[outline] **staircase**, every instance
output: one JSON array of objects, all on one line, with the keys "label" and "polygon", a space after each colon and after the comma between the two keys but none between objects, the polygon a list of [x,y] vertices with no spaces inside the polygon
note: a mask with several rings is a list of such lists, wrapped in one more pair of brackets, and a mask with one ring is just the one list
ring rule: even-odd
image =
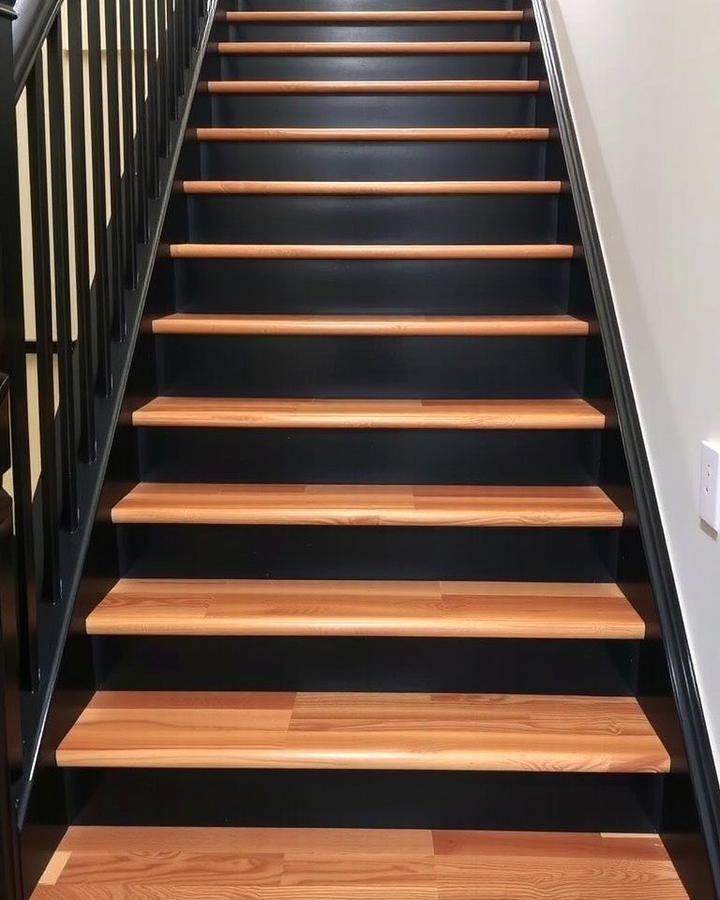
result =
[{"label": "staircase", "polygon": [[685,766],[635,529],[633,506],[574,213],[531,17],[500,2],[366,9],[364,4],[267,9],[220,11],[192,113],[95,532],[82,597],[79,629],[93,645],[95,693],[57,747],[56,762],[64,772],[73,821],[36,890],[36,898],[195,898],[486,900],[678,900],[689,896],[661,836],[664,790]]}]

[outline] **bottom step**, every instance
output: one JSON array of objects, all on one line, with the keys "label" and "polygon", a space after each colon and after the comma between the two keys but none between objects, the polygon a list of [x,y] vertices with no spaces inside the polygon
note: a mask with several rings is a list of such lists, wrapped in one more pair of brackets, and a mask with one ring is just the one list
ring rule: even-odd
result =
[{"label": "bottom step", "polygon": [[531,832],[321,829],[70,827],[32,896],[33,900],[93,900],[143,898],[158,900],[229,898],[261,900],[455,900],[578,900],[687,900],[687,895],[658,835]]}]

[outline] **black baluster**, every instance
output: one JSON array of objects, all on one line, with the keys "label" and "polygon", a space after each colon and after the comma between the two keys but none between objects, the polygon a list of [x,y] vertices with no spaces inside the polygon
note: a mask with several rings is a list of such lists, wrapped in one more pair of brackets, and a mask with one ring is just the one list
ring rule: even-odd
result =
[{"label": "black baluster", "polygon": [[105,153],[100,31],[99,0],[90,0],[87,4],[87,26],[89,53],[89,99],[91,134],[91,156],[95,250],[95,294],[97,315],[98,355],[97,388],[104,396],[109,396],[112,390],[110,331],[111,322],[112,282],[108,249]]},{"label": "black baluster", "polygon": [[72,368],[72,327],[70,305],[70,296],[68,232],[68,202],[66,182],[67,172],[63,58],[61,17],[57,16],[48,38],[48,85],[50,156],[52,177],[53,250],[58,363],[58,390],[59,396],[58,429],[60,448],[61,510],[64,526],[73,532],[78,526],[78,517],[75,400],[75,387]]},{"label": "black baluster", "polygon": [[36,331],[38,404],[41,466],[40,480],[43,532],[43,595],[54,604],[62,597],[59,569],[58,463],[55,428],[55,398],[52,335],[52,308],[48,208],[48,195],[43,57],[39,55],[27,82],[28,137],[34,290],[34,303]]},{"label": "black baluster", "polygon": [[120,110],[118,64],[117,8],[115,2],[105,2],[106,74],[108,105],[108,128],[109,174],[111,216],[110,229],[110,253],[112,273],[112,291],[114,298],[112,313],[112,332],[115,340],[123,340],[126,332],[125,306],[124,297],[125,281],[122,260],[125,237],[123,233],[124,223],[121,207],[120,179],[121,175],[120,148]]},{"label": "black baluster", "polygon": [[96,356],[96,333],[90,295],[86,163],[86,136],[84,103],[83,52],[81,10],[82,0],[68,0],[69,74],[73,201],[75,280],[78,323],[80,442],[80,455],[85,462],[95,461],[97,447],[95,430],[94,363]]},{"label": "black baluster", "polygon": [[158,116],[159,126],[158,149],[161,157],[165,158],[168,154],[170,106],[168,68],[168,51],[166,13],[165,0],[157,0],[158,57],[157,77],[158,93]]},{"label": "black baluster", "polygon": [[146,148],[147,134],[147,123],[145,93],[144,29],[143,0],[134,0],[133,9],[135,106],[136,114],[135,161],[136,201],[136,239],[143,243],[148,240],[147,175],[147,152]]},{"label": "black baluster", "polygon": [[145,0],[146,17],[147,65],[147,115],[148,189],[150,198],[155,199],[159,196],[158,133],[158,93],[157,76],[158,72],[156,39],[157,27],[155,12],[156,0]]},{"label": "black baluster", "polygon": [[133,99],[133,69],[131,11],[129,2],[124,1],[119,4],[121,63],[121,82],[123,103],[122,118],[124,168],[123,185],[123,219],[125,283],[130,290],[137,285],[137,257],[135,215],[134,138]]}]

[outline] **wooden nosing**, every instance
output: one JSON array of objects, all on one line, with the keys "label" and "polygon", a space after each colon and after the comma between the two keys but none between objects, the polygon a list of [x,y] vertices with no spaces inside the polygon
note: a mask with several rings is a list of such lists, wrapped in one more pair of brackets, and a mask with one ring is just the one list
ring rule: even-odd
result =
[{"label": "wooden nosing", "polygon": [[606,428],[613,418],[606,404],[593,404],[581,399],[523,400],[400,400],[375,399],[359,400],[159,396],[127,411],[133,425],[147,427],[275,428],[404,429],[485,429],[596,430]]},{"label": "wooden nosing", "polygon": [[86,633],[96,635],[376,636],[397,637],[473,637],[478,638],[642,640],[654,627],[650,612],[637,608],[616,584],[582,583],[379,581],[326,580],[140,579],[124,578],[117,582],[85,618]]},{"label": "wooden nosing", "polygon": [[597,326],[594,322],[567,315],[464,316],[360,315],[292,315],[173,313],[152,318],[145,326],[155,334],[239,335],[347,335],[400,336],[441,335],[452,336],[584,336],[595,332]]},{"label": "wooden nosing", "polygon": [[322,484],[228,484],[145,482],[129,488],[107,485],[99,516],[116,524],[164,523],[173,524],[389,526],[524,527],[570,527],[617,528],[632,521],[631,498],[617,488],[611,495],[597,486],[572,487],[428,485]]},{"label": "wooden nosing", "polygon": [[217,14],[218,21],[230,23],[278,23],[295,22],[316,23],[320,22],[335,23],[400,22],[521,22],[525,12],[510,10],[372,10],[363,11],[311,10],[268,10],[266,11],[224,11]]},{"label": "wooden nosing", "polygon": [[537,45],[529,41],[326,41],[223,41],[210,44],[207,51],[221,55],[359,55],[408,55],[431,54],[439,55],[458,54],[526,54],[537,50]]},{"label": "wooden nosing", "polygon": [[675,761],[635,698],[560,695],[286,692],[224,692],[99,691],[67,733],[55,753],[59,767],[239,768],[486,771],[666,773]]},{"label": "wooden nosing", "polygon": [[484,93],[538,93],[544,86],[537,80],[447,80],[362,80],[346,81],[324,80],[216,80],[200,82],[197,91],[218,94],[391,94]]},{"label": "wooden nosing", "polygon": [[208,141],[270,141],[274,142],[297,141],[319,142],[324,141],[547,141],[551,136],[551,129],[530,127],[508,128],[485,127],[473,128],[283,128],[200,127],[187,129],[186,136],[187,140]]},{"label": "wooden nosing", "polygon": [[577,254],[576,246],[567,244],[535,244],[443,245],[439,244],[419,245],[358,245],[342,244],[338,245],[296,244],[232,244],[185,243],[165,245],[160,248],[160,254],[180,259],[338,259],[409,260],[516,259],[571,259]]},{"label": "wooden nosing", "polygon": [[562,181],[401,181],[272,181],[184,180],[176,183],[176,191],[189,195],[346,195],[457,195],[558,194],[565,188]]}]

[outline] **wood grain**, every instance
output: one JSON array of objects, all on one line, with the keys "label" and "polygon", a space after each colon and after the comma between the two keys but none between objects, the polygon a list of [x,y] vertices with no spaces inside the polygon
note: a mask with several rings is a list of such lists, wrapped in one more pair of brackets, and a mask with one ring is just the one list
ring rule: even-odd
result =
[{"label": "wood grain", "polygon": [[616,584],[573,583],[289,580],[169,579],[123,579],[119,580],[85,619],[86,632],[95,635],[186,635],[351,636],[605,639],[643,640],[648,630],[648,614],[636,608]]},{"label": "wood grain", "polygon": [[383,55],[402,55],[425,54],[445,55],[462,54],[526,54],[538,48],[532,41],[511,41],[223,41],[209,44],[208,52],[223,55]]},{"label": "wood grain", "polygon": [[254,195],[258,194],[283,195],[452,195],[559,194],[565,189],[562,181],[403,181],[386,182],[370,181],[275,181],[185,180],[175,183],[175,191],[189,195]]},{"label": "wood grain", "polygon": [[555,900],[688,900],[687,894],[658,834],[623,835],[588,833],[447,831],[368,829],[73,826],[67,830],[50,865],[59,871],[56,882],[43,882],[32,900],[140,900],[346,900]]},{"label": "wood grain", "polygon": [[551,130],[547,128],[525,127],[431,128],[395,128],[391,127],[367,128],[324,128],[272,127],[268,128],[224,127],[199,127],[186,130],[186,139],[200,141],[428,141],[545,141],[551,137]]},{"label": "wood grain", "polygon": [[435,22],[520,22],[524,16],[524,11],[492,10],[361,10],[264,10],[262,11],[224,11],[217,14],[218,21],[241,24],[248,23],[336,23]]},{"label": "wood grain", "polygon": [[147,326],[154,334],[281,335],[353,335],[398,336],[441,335],[450,336],[585,336],[596,330],[595,323],[568,315],[461,316],[353,315],[272,315],[172,313],[152,318]]},{"label": "wood grain", "polygon": [[367,94],[390,93],[394,94],[479,93],[538,93],[542,87],[541,81],[535,80],[358,80],[349,81],[327,80],[213,80],[198,83],[198,92],[221,94]]},{"label": "wood grain", "polygon": [[59,766],[183,768],[194,767],[258,768],[596,772],[669,772],[671,756],[634,697],[541,696],[510,694],[335,693],[99,691],[61,742],[56,755]]},{"label": "wood grain", "polygon": [[[601,489],[593,486],[572,487],[424,485],[238,484],[226,484],[145,482],[136,485],[115,502],[102,501],[100,515],[117,524],[145,523],[190,524],[233,524],[393,526],[399,525],[485,527],[621,527],[626,520],[625,501],[620,506]],[[115,492],[110,484],[107,497]]]},{"label": "wood grain", "polygon": [[413,260],[522,259],[572,259],[577,249],[571,244],[463,245],[459,244],[447,245],[436,244],[426,245],[359,245],[341,244],[337,245],[293,244],[235,244],[180,243],[166,245],[160,249],[161,254],[180,259],[332,259]]},{"label": "wood grain", "polygon": [[582,399],[521,400],[326,399],[308,399],[159,396],[126,411],[133,425],[147,427],[333,428],[470,429],[603,429],[615,420],[607,403],[591,403]]}]

